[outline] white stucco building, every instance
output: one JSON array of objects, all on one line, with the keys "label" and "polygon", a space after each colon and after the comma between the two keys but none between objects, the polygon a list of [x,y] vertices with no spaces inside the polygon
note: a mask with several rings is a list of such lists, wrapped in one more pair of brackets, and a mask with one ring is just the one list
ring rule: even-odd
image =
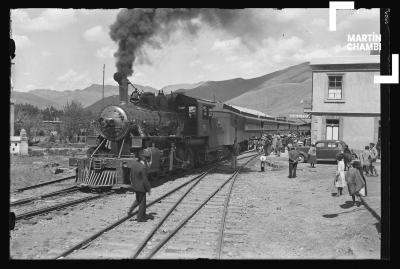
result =
[{"label": "white stucco building", "polygon": [[371,142],[376,144],[378,140],[380,132],[380,84],[374,84],[374,75],[380,75],[380,55],[367,55],[369,56],[351,57],[340,57],[317,59],[310,62],[312,73],[312,105],[311,110],[305,112],[311,113],[311,138],[312,142],[327,139],[344,140],[352,149],[362,149]]}]

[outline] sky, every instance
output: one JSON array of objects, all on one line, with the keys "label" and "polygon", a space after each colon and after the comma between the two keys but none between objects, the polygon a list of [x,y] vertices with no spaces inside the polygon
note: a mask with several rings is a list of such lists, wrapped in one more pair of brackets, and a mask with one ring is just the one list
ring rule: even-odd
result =
[{"label": "sky", "polygon": [[[238,10],[237,31],[226,31],[198,21],[200,30],[194,35],[178,27],[159,48],[143,46],[147,61],[135,61],[133,75],[129,78],[131,82],[160,89],[165,86],[175,84],[225,80],[240,77],[246,79],[264,75],[290,66],[323,57],[366,55],[370,53],[363,51],[351,51],[346,48],[348,34],[379,34],[379,9],[337,10],[337,31],[329,31],[329,9],[325,9],[252,9]],[[110,39],[109,26],[114,23],[119,10],[115,9],[12,9],[11,14],[11,34],[16,44],[16,56],[13,61],[13,79],[14,90],[25,91],[36,89],[50,89],[59,91],[83,89],[93,84],[102,84],[103,74],[103,64],[105,64],[105,85],[117,85],[112,76],[116,71],[114,54],[117,50],[117,44]]]}]

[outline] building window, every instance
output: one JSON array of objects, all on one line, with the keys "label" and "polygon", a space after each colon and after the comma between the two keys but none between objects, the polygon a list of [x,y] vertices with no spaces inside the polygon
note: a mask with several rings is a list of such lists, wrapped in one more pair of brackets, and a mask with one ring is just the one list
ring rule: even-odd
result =
[{"label": "building window", "polygon": [[333,99],[335,100],[342,99],[342,88],[343,76],[341,75],[332,75],[328,76],[328,78],[329,82],[328,83],[328,99]]},{"label": "building window", "polygon": [[326,139],[329,140],[338,140],[339,138],[339,120],[326,119]]}]

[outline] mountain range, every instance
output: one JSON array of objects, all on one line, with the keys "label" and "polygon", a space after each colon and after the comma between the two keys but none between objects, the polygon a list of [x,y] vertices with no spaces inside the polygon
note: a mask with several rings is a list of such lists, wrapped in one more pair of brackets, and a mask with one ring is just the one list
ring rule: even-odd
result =
[{"label": "mountain range", "polygon": [[[188,96],[205,99],[225,102],[229,104],[255,109],[272,116],[286,116],[291,113],[303,113],[303,100],[311,100],[311,70],[308,62],[296,65],[255,78],[246,79],[238,78],[220,81],[206,81],[190,84],[176,84],[163,87],[164,93],[168,93],[172,91],[184,92]],[[60,109],[68,101],[79,100],[87,110],[91,110],[94,113],[98,113],[104,105],[118,104],[119,100],[118,95],[118,86],[105,85],[104,90],[104,100],[101,100],[102,94],[102,85],[94,84],[84,89],[60,92],[60,91],[38,89],[23,93],[14,91],[13,96],[17,103],[23,102],[42,107],[52,105]],[[140,90],[158,93],[155,88],[134,84]]]}]

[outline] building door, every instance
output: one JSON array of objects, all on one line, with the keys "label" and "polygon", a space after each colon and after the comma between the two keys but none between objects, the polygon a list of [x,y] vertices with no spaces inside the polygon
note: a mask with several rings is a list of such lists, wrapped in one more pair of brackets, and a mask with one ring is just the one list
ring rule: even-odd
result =
[{"label": "building door", "polygon": [[327,119],[326,122],[326,139],[329,140],[338,140],[339,138],[339,120]]}]

